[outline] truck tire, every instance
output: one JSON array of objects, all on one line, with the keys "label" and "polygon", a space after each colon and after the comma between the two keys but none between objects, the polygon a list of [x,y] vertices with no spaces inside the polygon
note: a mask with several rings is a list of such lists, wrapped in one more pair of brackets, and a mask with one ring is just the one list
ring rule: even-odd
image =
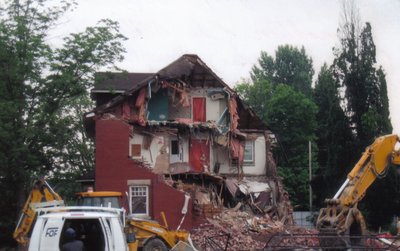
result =
[{"label": "truck tire", "polygon": [[146,242],[146,243],[143,248],[143,251],[168,251],[168,249],[165,243],[161,240],[157,238],[153,238]]}]

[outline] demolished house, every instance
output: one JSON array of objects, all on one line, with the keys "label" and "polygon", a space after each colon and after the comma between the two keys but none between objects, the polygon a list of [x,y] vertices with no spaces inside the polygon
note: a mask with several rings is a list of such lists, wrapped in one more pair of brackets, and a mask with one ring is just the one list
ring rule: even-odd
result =
[{"label": "demolished house", "polygon": [[250,108],[246,106],[236,93],[226,84],[196,55],[184,55],[156,73],[97,73],[95,86],[91,94],[96,103],[96,108],[85,116],[85,125],[87,133],[95,140],[96,157],[95,178],[95,189],[118,191],[128,195],[128,204],[126,208],[133,216],[159,220],[161,211],[165,213],[170,227],[192,229],[205,223],[204,219],[211,218],[228,210],[236,212],[249,212],[253,215],[266,216],[283,224],[292,222],[291,209],[287,194],[283,189],[281,180],[278,176],[271,152],[274,136],[268,128]]}]

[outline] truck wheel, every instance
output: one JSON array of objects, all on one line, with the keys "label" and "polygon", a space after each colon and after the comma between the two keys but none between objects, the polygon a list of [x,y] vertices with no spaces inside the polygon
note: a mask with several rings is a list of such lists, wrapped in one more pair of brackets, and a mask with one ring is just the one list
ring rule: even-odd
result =
[{"label": "truck wheel", "polygon": [[147,241],[143,248],[143,251],[168,251],[168,249],[164,242],[161,240],[157,238],[154,238],[148,241]]}]

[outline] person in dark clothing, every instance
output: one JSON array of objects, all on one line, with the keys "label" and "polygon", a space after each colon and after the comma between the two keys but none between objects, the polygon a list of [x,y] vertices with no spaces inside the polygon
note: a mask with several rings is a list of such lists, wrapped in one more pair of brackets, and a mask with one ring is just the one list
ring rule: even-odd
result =
[{"label": "person in dark clothing", "polygon": [[77,240],[75,239],[76,235],[76,233],[74,229],[72,228],[68,228],[65,233],[65,237],[67,242],[62,246],[62,251],[85,251],[84,245],[82,241],[81,240]]}]

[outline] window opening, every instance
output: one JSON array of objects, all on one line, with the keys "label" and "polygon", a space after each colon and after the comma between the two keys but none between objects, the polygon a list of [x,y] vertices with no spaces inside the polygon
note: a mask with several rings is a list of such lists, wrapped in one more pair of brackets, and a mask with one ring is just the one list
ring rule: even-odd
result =
[{"label": "window opening", "polygon": [[244,155],[244,162],[247,163],[254,163],[254,141],[247,141],[245,142]]},{"label": "window opening", "polygon": [[171,154],[174,155],[179,155],[179,144],[178,140],[171,140]]},{"label": "window opening", "polygon": [[131,157],[141,157],[141,144],[131,144]]},{"label": "window opening", "polygon": [[149,204],[148,200],[149,200],[148,190],[148,186],[131,186],[130,189],[130,198],[131,210],[132,210],[131,214],[138,215],[149,215]]},{"label": "window opening", "polygon": [[[255,149],[254,148],[254,141],[245,141],[244,153],[243,160],[243,165],[250,165],[254,164]],[[231,159],[231,166],[237,166],[238,160],[239,159]]]}]

